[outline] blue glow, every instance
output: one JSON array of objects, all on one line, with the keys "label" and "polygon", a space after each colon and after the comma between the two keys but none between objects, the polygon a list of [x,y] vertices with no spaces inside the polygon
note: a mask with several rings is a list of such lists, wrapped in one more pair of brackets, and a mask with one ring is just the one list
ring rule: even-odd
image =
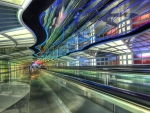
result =
[{"label": "blue glow", "polygon": [[[75,23],[75,19],[70,25],[65,28],[63,26],[63,30],[61,31],[63,31],[61,40],[57,42],[54,42],[52,47],[53,47],[61,43],[64,39],[64,33],[65,35],[64,31]],[[64,25],[64,24],[63,23],[63,25]]]},{"label": "blue glow", "polygon": [[[38,51],[39,49],[39,51],[36,55],[35,53],[36,56],[41,53],[41,50],[37,47],[42,45],[45,44],[48,39],[48,32],[43,23],[42,24],[42,19],[46,14],[46,12],[42,12],[42,14],[41,14],[39,19],[40,23],[44,29],[46,33],[46,38],[44,42],[39,45],[35,47]],[[50,12],[63,0],[57,0],[52,6],[52,8],[48,11]]]},{"label": "blue glow", "polygon": [[42,19],[45,15],[45,12],[43,12],[40,16],[40,20],[39,18],[40,22],[40,23],[44,29],[46,33],[46,37],[45,41],[41,44],[35,47],[38,51],[39,49],[39,53],[36,54],[39,54],[41,53],[41,50],[37,47],[40,46],[45,43],[48,38],[48,33],[46,29],[42,23]]},{"label": "blue glow", "polygon": [[48,11],[50,11],[54,8],[63,1],[61,0],[57,0],[52,6],[50,10]]},{"label": "blue glow", "polygon": [[95,10],[97,7],[98,6],[106,1],[103,0],[100,2],[92,8],[86,11],[82,16],[86,15],[91,12]]},{"label": "blue glow", "polygon": [[[57,42],[54,42],[52,47],[53,47],[61,43],[64,39],[64,31],[68,28],[75,22],[77,25],[79,18],[79,17],[76,19],[69,25],[68,25],[65,29],[63,25],[63,31],[62,29],[63,32],[61,40]],[[96,1],[97,0],[92,0],[87,4],[86,4],[79,8],[77,8],[69,12],[67,15],[72,13],[78,10],[80,10],[84,7],[91,5],[92,3]],[[63,24],[64,26],[64,23]]]},{"label": "blue glow", "polygon": [[89,6],[94,2],[96,2],[96,0],[91,0],[89,3],[84,5],[79,8],[76,8],[70,11],[68,14],[70,14],[74,12],[76,12],[82,9],[85,9],[83,8]]},{"label": "blue glow", "polygon": [[[64,27],[64,23],[63,21],[62,33],[63,31],[62,36],[62,38],[58,41],[53,43],[52,46],[53,47],[61,43],[64,39],[65,31],[73,25],[76,24],[77,26],[80,17],[81,17],[86,13],[83,13],[83,15],[81,14],[70,24],[66,27]],[[102,19],[104,19],[112,12],[126,3],[130,1],[130,0],[126,1],[125,1],[118,5],[117,6],[117,7],[112,8],[112,10],[110,11],[100,19],[96,22],[95,23],[93,27],[87,30],[86,34],[87,34],[92,30],[98,25],[100,24],[101,21],[102,23]],[[137,0],[137,2],[129,6],[125,9],[121,11],[121,12],[116,15],[115,16],[111,22],[114,22],[117,18],[120,15],[124,14],[128,9],[133,7],[143,1],[139,1]],[[59,56],[58,54],[59,58],[60,56],[64,56],[64,54],[66,55],[68,53],[74,51],[74,52],[76,51],[77,52],[81,50],[86,46],[90,44],[88,44],[83,46],[77,50],[73,50],[68,52],[69,51],[64,51],[63,48],[64,46],[61,48],[58,49],[59,52]],[[120,23],[124,22],[128,17],[139,9],[140,8],[148,2],[150,1],[150,0],[148,0],[145,2],[141,5],[140,5],[129,14],[129,16],[128,15],[124,20],[123,19]],[[96,15],[97,15],[103,12],[104,11],[100,12],[98,14],[98,12],[90,17],[84,26],[80,27],[82,28],[77,31],[76,32],[80,32],[83,31],[88,22]],[[97,36],[98,36],[103,33],[104,33],[104,32],[107,28],[109,26],[105,26],[100,32]],[[111,38],[107,36],[102,38],[101,38],[96,41],[96,42],[104,40],[109,38]],[[51,57],[54,58],[58,57],[55,55],[56,51],[57,50],[53,51],[52,52]],[[86,11],[86,12],[90,13],[89,12],[94,9],[97,5],[95,7],[90,10]],[[78,8],[71,11],[72,12],[78,10],[79,10]],[[48,48],[46,51],[46,54],[50,52],[47,50],[49,50]],[[74,29],[74,33],[72,34],[75,34],[75,31],[77,29]],[[82,36],[79,38],[83,38]],[[41,19],[42,21],[43,16]],[[43,43],[44,44],[47,40]],[[89,40],[91,38],[90,36]],[[82,43],[81,40],[80,43]],[[71,39],[70,42],[72,41]],[[60,52],[59,49],[61,50]],[[92,0],[94,1],[96,0]],[[120,35],[119,33],[118,35]],[[66,45],[68,45],[67,43]],[[43,26],[44,28],[44,25]],[[133,29],[132,30],[133,32]]]}]

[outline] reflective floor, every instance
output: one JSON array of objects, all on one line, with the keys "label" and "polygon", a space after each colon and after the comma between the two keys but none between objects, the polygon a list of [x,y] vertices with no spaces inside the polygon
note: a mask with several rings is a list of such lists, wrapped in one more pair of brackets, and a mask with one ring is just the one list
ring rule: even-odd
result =
[{"label": "reflective floor", "polygon": [[28,113],[28,105],[30,90],[30,78],[28,74],[26,77],[26,73],[25,75],[17,79],[10,81],[6,83],[0,83],[1,92],[0,93],[0,112],[3,113]]},{"label": "reflective floor", "polygon": [[[70,90],[64,86],[60,84],[59,85],[57,79],[53,80],[55,79],[51,78],[48,74],[45,73],[43,76],[43,72],[42,74],[30,77],[32,78],[31,83],[31,91],[30,96],[29,109],[30,113],[111,113],[111,111],[101,106],[89,99],[82,95],[79,95],[76,91],[75,93],[74,89]],[[59,83],[61,82],[60,80]]]},{"label": "reflective floor", "polygon": [[[24,72],[21,77],[16,80],[12,82],[6,83],[1,83],[0,104],[0,113],[129,113],[133,112],[134,113],[138,113],[139,109],[135,108],[137,107],[130,104],[125,103],[127,102],[122,102],[107,96],[106,95],[93,92],[83,87],[80,87],[80,85],[76,85],[72,83],[57,77],[52,74],[50,74],[42,71],[40,72],[30,73],[26,73]],[[140,108],[141,112],[139,113],[144,113]],[[125,104],[127,106],[124,108]],[[131,108],[133,107],[134,109]],[[147,113],[149,112],[144,112]]]}]

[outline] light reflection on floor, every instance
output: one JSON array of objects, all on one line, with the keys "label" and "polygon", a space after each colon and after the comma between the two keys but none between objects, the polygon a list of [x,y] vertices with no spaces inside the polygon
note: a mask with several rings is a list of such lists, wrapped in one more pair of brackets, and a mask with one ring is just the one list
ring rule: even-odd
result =
[{"label": "light reflection on floor", "polygon": [[29,91],[30,93],[30,83],[29,74],[20,74],[22,75],[14,80],[11,80],[11,82],[0,83],[1,90],[0,95],[0,113],[27,113],[28,111]]}]

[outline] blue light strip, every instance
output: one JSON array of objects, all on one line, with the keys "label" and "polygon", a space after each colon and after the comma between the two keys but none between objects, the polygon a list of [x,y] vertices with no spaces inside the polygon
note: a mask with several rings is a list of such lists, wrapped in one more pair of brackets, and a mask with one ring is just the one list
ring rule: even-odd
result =
[{"label": "blue light strip", "polygon": [[[71,12],[78,10],[79,9],[74,9],[76,10],[72,10]],[[87,20],[90,21],[92,17],[89,19]],[[58,43],[58,44],[62,42],[62,40]],[[98,15],[96,14],[92,16]],[[103,1],[99,2],[102,3],[102,2]],[[92,11],[94,9],[93,7]],[[96,8],[96,7],[95,6],[95,8]],[[88,11],[89,11],[89,10],[88,9]],[[81,15],[80,14],[80,16],[81,16]],[[77,21],[76,20],[76,22],[77,22]],[[87,21],[87,23],[88,23],[88,22]],[[63,38],[64,38],[64,37],[63,36]]]},{"label": "blue light strip", "polygon": [[[65,28],[64,27],[64,22],[63,25],[63,35],[60,41],[56,42],[54,42],[52,48],[57,45],[61,43],[64,39],[64,34],[65,30],[71,26],[72,26],[72,24],[76,23],[76,26],[79,18],[78,18],[76,19],[69,25]],[[70,11],[67,15],[68,15],[81,9],[84,7],[86,7],[90,5],[97,0],[92,0],[87,4],[82,6],[82,7],[74,9],[75,10]]]},{"label": "blue light strip", "polygon": [[[139,7],[132,12],[135,12],[136,11],[144,5],[143,3],[142,6]],[[83,49],[78,49],[81,50]],[[123,10],[123,12],[124,12],[124,11]],[[106,38],[105,37],[105,39],[106,39]],[[85,44],[85,46],[86,46],[86,45]],[[82,48],[83,48],[83,47],[82,46]]]},{"label": "blue light strip", "polygon": [[[37,47],[39,46],[43,46],[41,45],[45,44],[48,39],[48,32],[44,25],[44,23],[42,23],[42,20],[43,18],[46,14],[46,12],[42,12],[42,14],[41,14],[39,19],[40,23],[44,29],[46,33],[46,38],[44,42],[35,47],[38,51],[39,49],[39,51],[36,55],[35,53],[36,56],[41,53],[41,50]],[[61,3],[62,0],[57,0],[52,6],[49,11],[50,12],[60,3]]]},{"label": "blue light strip", "polygon": [[[135,4],[133,4],[125,9],[123,10],[118,15],[122,15],[128,9],[136,5],[136,4],[139,4],[141,1],[138,1]],[[149,2],[150,0],[147,0],[147,1],[131,12],[130,14],[130,16],[132,13],[136,12],[139,8],[141,8],[143,5],[145,5],[147,2]],[[96,27],[102,20],[99,20],[94,26],[93,28]],[[113,9],[113,12],[116,8],[120,7],[120,5],[123,5],[121,4],[119,5],[118,7],[116,7]],[[124,22],[126,20],[126,18],[120,22],[121,23]],[[112,20],[112,23],[113,21],[116,20],[117,17]],[[63,33],[64,33],[64,30],[67,30],[63,27]],[[105,15],[104,19],[106,16],[108,16],[108,14],[107,15]],[[78,20],[75,21],[77,24]],[[61,41],[60,42],[58,42],[56,44],[58,43],[59,45]],[[83,47],[80,49],[79,50],[82,50]],[[71,25],[69,25],[69,27],[66,28],[69,28]],[[125,2],[127,2],[127,1],[123,2],[125,4]],[[96,13],[96,15],[100,13]],[[64,37],[61,38],[64,39]],[[104,29],[107,28],[105,27]],[[65,54],[67,54],[67,52]],[[84,45],[87,46],[87,45]],[[111,11],[112,12],[112,11]],[[81,16],[81,15],[80,15]],[[64,34],[63,34],[64,35]],[[106,38],[105,38],[106,39]],[[61,56],[61,55],[60,56]]]},{"label": "blue light strip", "polygon": [[89,6],[93,3],[97,1],[95,0],[91,0],[89,3],[84,5],[79,8],[76,8],[70,11],[68,14],[70,14],[74,12],[81,11],[79,10],[84,9],[84,7],[88,7]]},{"label": "blue light strip", "polygon": [[[63,35],[60,41],[58,42],[53,42],[55,43],[51,46],[53,47],[61,43],[64,39],[64,31],[71,26],[72,26],[72,25],[75,21],[77,23],[79,18],[76,19],[69,25],[65,28],[63,26]],[[87,7],[91,5],[92,3],[96,1],[97,0],[92,0],[87,4],[82,6],[82,7],[74,9],[75,10],[70,11],[67,15],[77,11],[83,8],[83,7]],[[64,26],[64,23],[63,24]]]},{"label": "blue light strip", "polygon": [[82,16],[88,15],[86,14],[90,13],[96,9],[97,9],[97,8],[99,5],[104,3],[105,1],[106,0],[101,0],[101,2],[100,2],[95,6],[92,8],[88,10],[84,13],[83,12]]},{"label": "blue light strip", "polygon": [[[52,47],[53,47],[61,43],[64,39],[64,36],[65,32],[64,34],[65,30],[74,24],[76,20],[75,20],[68,26],[67,27],[67,28],[65,28],[63,26],[63,31],[61,40],[57,42],[54,42]],[[64,24],[63,23],[63,25],[64,25]]]}]

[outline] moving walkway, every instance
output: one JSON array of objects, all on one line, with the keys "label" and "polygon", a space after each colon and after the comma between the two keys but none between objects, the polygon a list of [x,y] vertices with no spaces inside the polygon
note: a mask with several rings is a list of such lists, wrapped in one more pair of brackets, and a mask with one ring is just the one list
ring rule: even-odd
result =
[{"label": "moving walkway", "polygon": [[[56,95],[56,97],[60,99],[62,104],[64,108],[71,112],[75,112],[78,109],[78,110],[82,110],[87,113],[91,113],[91,110],[95,109],[96,110],[98,109],[94,108],[95,104],[93,104],[94,103],[99,106],[102,106],[103,112],[108,113],[106,112],[119,113],[144,113],[148,113],[150,104],[149,103],[149,95],[142,94],[130,91],[124,90],[117,88],[112,87],[100,84],[87,80],[58,73],[55,72],[42,70],[41,78],[42,78],[49,87],[53,90]],[[87,103],[88,105],[84,104],[85,101],[89,100],[93,102],[93,103],[90,105]],[[75,106],[78,106],[78,108],[72,108],[70,103],[71,103]],[[80,98],[78,97],[77,99],[75,95],[80,96],[81,100],[78,100]],[[83,100],[82,101],[83,97],[86,100]],[[84,106],[89,106],[88,108]],[[96,113],[97,113],[97,111],[93,112]],[[76,110],[75,111],[71,111],[74,110]],[[82,102],[82,106],[81,104]]]},{"label": "moving walkway", "polygon": [[[136,67],[119,67],[121,68],[115,67],[78,67],[62,67],[56,68],[50,67],[52,68],[48,68],[48,70],[68,75],[79,78],[91,81],[102,84],[108,86],[115,87],[119,88],[136,92],[145,94],[150,95],[150,88],[149,90],[150,82],[150,78],[148,73],[147,72],[149,69],[141,66],[140,70],[137,70],[140,68]],[[129,71],[130,70],[132,71]]]}]

